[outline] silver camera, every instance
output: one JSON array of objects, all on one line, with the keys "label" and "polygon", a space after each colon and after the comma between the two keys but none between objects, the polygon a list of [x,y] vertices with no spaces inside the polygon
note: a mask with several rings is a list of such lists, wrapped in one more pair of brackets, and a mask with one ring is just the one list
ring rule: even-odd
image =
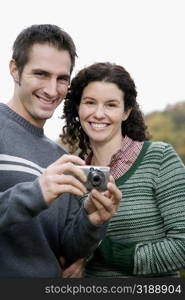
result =
[{"label": "silver camera", "polygon": [[90,191],[94,188],[100,191],[103,191],[107,190],[107,185],[109,178],[110,168],[105,166],[96,166],[90,165],[88,166],[78,166],[79,168],[83,170],[87,177],[87,181],[84,184],[86,187],[88,191]]}]

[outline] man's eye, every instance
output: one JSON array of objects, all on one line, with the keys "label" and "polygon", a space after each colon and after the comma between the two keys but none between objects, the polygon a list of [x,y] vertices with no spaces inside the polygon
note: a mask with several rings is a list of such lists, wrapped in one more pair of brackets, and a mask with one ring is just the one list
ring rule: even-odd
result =
[{"label": "man's eye", "polygon": [[63,83],[68,84],[69,82],[69,78],[61,77],[57,79],[59,80],[59,81]]},{"label": "man's eye", "polygon": [[46,75],[42,72],[35,72],[35,75],[39,76],[43,76]]}]

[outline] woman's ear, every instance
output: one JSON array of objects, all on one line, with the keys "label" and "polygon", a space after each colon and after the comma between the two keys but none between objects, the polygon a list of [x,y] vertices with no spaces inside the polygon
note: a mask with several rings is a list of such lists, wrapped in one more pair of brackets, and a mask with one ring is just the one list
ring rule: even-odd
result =
[{"label": "woman's ear", "polygon": [[123,114],[122,121],[126,121],[128,118],[132,110],[132,108],[128,109],[128,110],[123,112]]},{"label": "woman's ear", "polygon": [[18,69],[16,63],[14,59],[12,59],[9,64],[9,67],[10,73],[15,83],[19,84],[20,82],[20,78]]}]

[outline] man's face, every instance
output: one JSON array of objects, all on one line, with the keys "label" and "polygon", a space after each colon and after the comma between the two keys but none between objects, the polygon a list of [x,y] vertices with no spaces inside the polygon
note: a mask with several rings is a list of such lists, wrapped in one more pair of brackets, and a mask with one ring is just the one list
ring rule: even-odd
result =
[{"label": "man's face", "polygon": [[29,60],[25,66],[20,77],[14,61],[10,66],[10,69],[13,76],[18,78],[18,83],[16,83],[15,94],[12,100],[12,107],[15,111],[32,124],[38,127],[43,127],[46,120],[52,116],[55,110],[64,98],[67,92],[70,78],[71,63],[71,59],[68,51],[64,50],[59,50],[48,44],[35,44],[32,48],[30,53]]}]

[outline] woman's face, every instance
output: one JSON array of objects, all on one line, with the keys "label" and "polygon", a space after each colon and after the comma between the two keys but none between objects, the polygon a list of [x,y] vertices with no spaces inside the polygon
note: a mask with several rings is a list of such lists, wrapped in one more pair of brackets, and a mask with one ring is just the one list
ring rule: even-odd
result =
[{"label": "woman's face", "polygon": [[122,139],[121,125],[123,120],[126,120],[129,115],[129,112],[124,112],[124,94],[122,90],[120,90],[116,84],[102,81],[96,81],[90,83],[85,87],[83,91],[79,108],[79,117],[81,125],[83,129],[88,136],[91,143],[104,143],[108,142],[112,140],[113,142]]}]

